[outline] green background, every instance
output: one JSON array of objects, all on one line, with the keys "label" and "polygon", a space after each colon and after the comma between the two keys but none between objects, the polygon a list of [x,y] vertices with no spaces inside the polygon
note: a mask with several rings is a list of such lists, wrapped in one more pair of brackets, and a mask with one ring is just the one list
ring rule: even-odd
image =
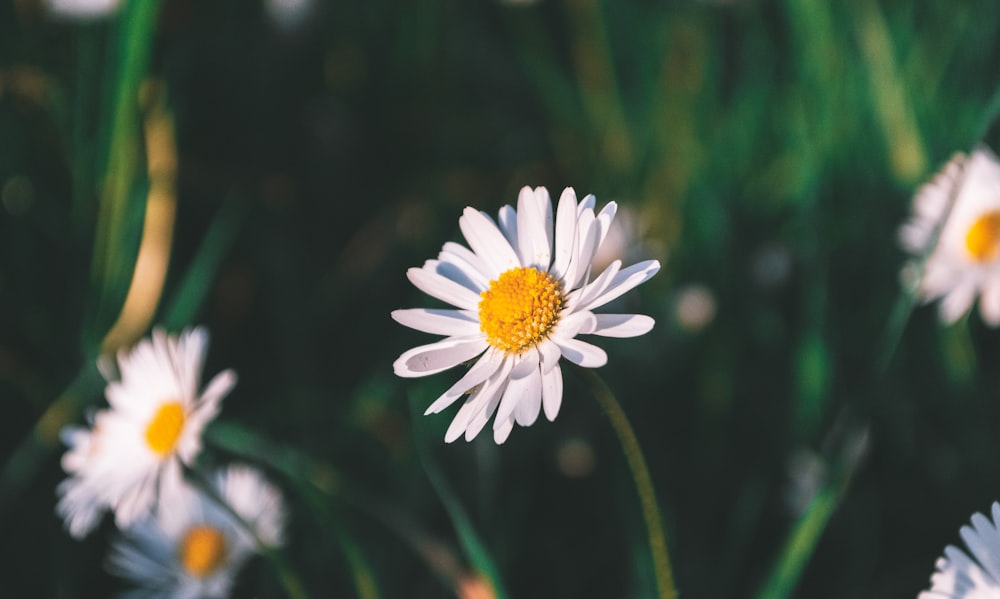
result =
[{"label": "green background", "polygon": [[[569,373],[559,419],[519,429],[498,449],[487,430],[472,443],[441,441],[454,411],[418,416],[458,376],[453,372],[408,381],[393,376],[391,363],[402,351],[433,339],[392,322],[391,309],[440,305],[413,289],[404,273],[460,237],[457,219],[467,204],[494,214],[526,185],[596,194],[599,206],[614,200],[640,224],[624,259],[660,259],[662,271],[614,307],[653,315],[658,326],[643,338],[597,340],[610,356],[601,372],[636,428],[658,492],[681,597],[913,597],[928,586],[935,560],[973,514],[1000,498],[1000,339],[975,313],[949,328],[939,324],[934,306],[913,306],[898,281],[906,258],[896,240],[914,191],[954,153],[992,140],[1000,49],[1000,4],[990,1],[739,1],[568,0],[511,5],[488,0],[315,2],[300,23],[279,26],[258,1],[126,0],[118,16],[82,22],[53,18],[35,1],[0,3],[0,464],[0,594],[12,597],[103,597],[122,586],[101,569],[114,528],[109,522],[81,543],[68,537],[54,513],[55,487],[63,477],[51,423],[83,422],[83,410],[105,405],[93,359],[125,296],[140,239],[147,178],[134,99],[141,81],[162,82],[178,139],[177,218],[165,288],[155,320],[172,330],[203,323],[213,334],[204,378],[231,367],[240,377],[213,429],[207,462],[258,458],[290,502],[288,558],[315,597],[445,597],[456,595],[411,543],[438,543],[465,568],[492,566],[508,597],[652,597],[656,592],[636,493],[614,432],[585,385]],[[237,596],[282,597],[274,572],[257,559],[239,580]],[[676,308],[693,286],[711,293],[715,316],[701,328],[683,325]],[[568,474],[558,458],[576,447],[585,457],[583,476]],[[288,471],[298,472],[321,492],[299,493]],[[124,181],[115,193],[102,184],[116,172]]]}]

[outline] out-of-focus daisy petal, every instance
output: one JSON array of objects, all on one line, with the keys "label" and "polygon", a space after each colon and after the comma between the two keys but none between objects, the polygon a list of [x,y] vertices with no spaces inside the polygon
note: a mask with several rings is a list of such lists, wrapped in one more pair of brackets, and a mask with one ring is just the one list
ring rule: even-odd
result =
[{"label": "out-of-focus daisy petal", "polygon": [[106,510],[113,510],[117,526],[124,527],[151,513],[156,505],[173,501],[167,479],[180,470],[181,463],[190,464],[201,450],[201,432],[217,413],[222,399],[235,386],[236,374],[228,370],[216,375],[199,396],[197,391],[208,340],[207,331],[196,327],[173,337],[158,329],[131,349],[118,354],[118,380],[109,380],[104,393],[111,407],[97,411],[90,430],[72,426],[62,438],[69,447],[61,462],[69,477],[57,487],[57,512],[65,521],[71,535],[78,538],[89,533]]},{"label": "out-of-focus daisy petal", "polygon": [[900,244],[917,259],[925,257],[922,281],[918,283],[918,293],[924,301],[941,300],[939,311],[942,322],[952,323],[970,310],[976,299],[980,295],[980,312],[985,322],[991,326],[1000,326],[1000,306],[994,292],[994,286],[1000,278],[1000,161],[986,145],[978,145],[969,156],[956,155],[926,184],[917,190],[913,202],[913,215],[899,229]]},{"label": "out-of-focus daisy petal", "polygon": [[1000,503],[994,502],[992,509],[992,519],[982,514],[976,513],[971,517],[972,526],[962,526],[960,533],[972,556],[957,547],[950,545],[945,548],[944,556],[935,562],[936,571],[931,577],[931,588],[918,594],[918,599],[993,599],[1000,596],[1000,533],[996,524],[1000,519]]},{"label": "out-of-focus daisy petal", "polygon": [[984,282],[980,298],[980,313],[986,323],[991,326],[995,326],[1000,325],[1000,277]]},{"label": "out-of-focus daisy petal", "polygon": [[939,312],[942,321],[948,324],[954,323],[961,317],[965,315],[975,300],[976,288],[971,282],[966,282],[953,289],[944,297],[939,306]]},{"label": "out-of-focus daisy petal", "polygon": [[[212,478],[213,493],[229,507],[224,508],[194,488],[184,486],[169,511],[164,511],[160,517],[147,516],[126,528],[113,543],[107,566],[110,572],[129,581],[135,588],[128,593],[141,597],[159,597],[188,599],[229,596],[236,575],[252,555],[260,551],[258,540],[269,547],[281,546],[284,536],[285,510],[280,492],[256,470],[246,466],[234,465],[218,472]],[[241,523],[234,518],[233,512],[241,519]]]}]

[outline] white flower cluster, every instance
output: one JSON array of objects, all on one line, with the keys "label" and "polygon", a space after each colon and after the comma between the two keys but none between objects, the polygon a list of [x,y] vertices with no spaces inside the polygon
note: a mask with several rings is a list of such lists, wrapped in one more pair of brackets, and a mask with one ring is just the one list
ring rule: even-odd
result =
[{"label": "white flower cluster", "polygon": [[137,583],[147,595],[179,599],[227,596],[237,571],[262,543],[272,547],[282,543],[285,513],[280,493],[257,471],[245,465],[227,466],[208,476],[204,489],[187,481],[184,470],[192,467],[201,449],[203,428],[219,413],[222,398],[235,386],[236,376],[230,369],[216,375],[200,393],[198,387],[209,338],[204,328],[194,328],[172,337],[157,329],[150,339],[140,341],[131,351],[118,353],[117,364],[101,363],[107,383],[105,395],[110,406],[91,415],[89,427],[66,427],[62,437],[69,448],[61,462],[69,477],[58,486],[58,511],[71,535],[79,539],[90,533],[109,510],[122,534],[113,547],[109,565],[112,571]]},{"label": "white flower cluster", "polygon": [[[967,315],[977,300],[982,321],[992,327],[1000,325],[1000,161],[988,146],[979,145],[968,155],[959,152],[928,182],[914,196],[912,217],[899,229],[900,243],[916,260],[903,269],[919,298],[925,302],[941,299],[938,312],[943,323],[950,324]],[[972,515],[971,526],[963,526],[960,532],[969,552],[952,545],[946,547],[943,556],[938,559],[929,590],[919,593],[918,599],[994,599],[1000,596],[1000,503],[993,503],[991,518],[979,513]]]}]

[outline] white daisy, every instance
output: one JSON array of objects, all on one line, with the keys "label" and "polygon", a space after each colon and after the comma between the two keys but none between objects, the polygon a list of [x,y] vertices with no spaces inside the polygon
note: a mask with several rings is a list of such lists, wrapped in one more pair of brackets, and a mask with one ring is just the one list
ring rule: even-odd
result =
[{"label": "white daisy", "polygon": [[960,533],[972,556],[957,547],[949,545],[945,549],[945,554],[936,561],[936,571],[931,578],[931,589],[920,593],[917,599],[995,599],[1000,597],[1000,531],[995,523],[1000,522],[1000,502],[994,502],[992,506],[992,521],[981,513],[974,514],[971,519],[972,526],[962,526]]},{"label": "white daisy", "polygon": [[579,204],[572,188],[563,191],[554,220],[551,200],[546,189],[522,187],[516,210],[507,204],[499,212],[499,225],[483,212],[467,207],[458,223],[471,249],[456,243],[446,243],[436,260],[428,260],[423,267],[409,269],[407,276],[418,289],[459,309],[411,309],[394,311],[391,316],[403,325],[432,334],[446,335],[445,339],[404,352],[394,363],[395,374],[407,378],[434,374],[474,359],[476,363],[449,389],[427,408],[426,414],[439,412],[467,394],[444,439],[449,443],[464,434],[467,441],[475,437],[494,413],[494,441],[504,443],[515,424],[531,426],[542,409],[549,420],[554,420],[561,405],[563,384],[560,357],[588,369],[603,366],[608,358],[602,349],[576,338],[580,333],[627,338],[647,333],[655,323],[650,316],[630,314],[596,314],[592,312],[652,277],[660,269],[657,260],[648,260],[622,269],[620,260],[613,261],[598,277],[590,278],[592,260],[604,240],[617,210],[613,201],[595,215],[595,197],[589,194]]},{"label": "white daisy", "polygon": [[[913,216],[900,230],[900,239],[904,248],[916,256],[927,255],[918,289],[919,297],[926,302],[942,298],[939,310],[941,320],[950,324],[967,313],[978,295],[980,312],[985,322],[992,326],[1000,325],[1000,162],[989,148],[980,144],[969,157],[957,153],[930,182],[919,189],[914,199]],[[935,232],[940,228],[935,246]]]},{"label": "white daisy", "polygon": [[45,7],[51,15],[58,18],[84,20],[94,19],[112,15],[119,9],[122,0],[44,0]]},{"label": "white daisy", "polygon": [[113,545],[108,560],[109,571],[134,583],[138,587],[124,596],[169,599],[202,599],[228,596],[238,571],[259,548],[257,540],[269,547],[279,547],[283,542],[286,513],[280,492],[255,469],[245,466],[231,466],[215,474],[213,486],[218,496],[243,520],[242,524],[217,502],[192,488],[185,485],[167,510],[162,510],[159,517],[148,516],[127,529]]},{"label": "white daisy", "polygon": [[97,411],[90,429],[75,426],[64,429],[62,436],[69,449],[62,458],[62,466],[70,476],[57,487],[60,498],[57,508],[72,536],[79,538],[90,532],[106,509],[114,510],[117,525],[124,528],[150,511],[157,501],[177,489],[181,479],[181,464],[191,464],[201,448],[201,431],[218,413],[221,400],[235,384],[236,376],[230,369],[218,374],[199,395],[198,386],[209,336],[203,328],[184,331],[179,337],[168,336],[161,330],[154,330],[151,340],[141,340],[131,352],[118,352],[119,380],[107,372],[104,377],[109,381],[105,393],[111,408]]}]

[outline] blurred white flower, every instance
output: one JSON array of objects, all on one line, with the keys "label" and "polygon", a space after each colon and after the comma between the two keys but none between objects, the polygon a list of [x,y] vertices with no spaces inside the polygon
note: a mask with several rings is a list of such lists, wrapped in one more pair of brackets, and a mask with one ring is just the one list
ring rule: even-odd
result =
[{"label": "blurred white flower", "polygon": [[264,0],[264,9],[271,22],[280,29],[287,31],[291,31],[302,25],[311,14],[313,10],[313,0]]},{"label": "blurred white flower", "polygon": [[979,145],[969,157],[959,154],[952,158],[933,179],[918,190],[913,202],[913,217],[900,228],[900,240],[904,248],[916,257],[927,255],[922,277],[916,289],[925,303],[942,297],[938,313],[944,322],[951,323],[967,313],[978,296],[980,312],[985,322],[992,326],[1000,325],[1000,162],[989,148]]},{"label": "blurred white flower", "polygon": [[675,301],[675,313],[678,324],[684,329],[690,332],[698,332],[710,323],[715,318],[717,306],[714,295],[709,288],[699,284],[690,284],[680,289],[677,293]]},{"label": "blurred white flower", "polygon": [[751,257],[750,268],[750,273],[755,283],[765,288],[777,288],[787,282],[792,270],[792,256],[785,246],[776,242],[768,242],[758,248]]},{"label": "blurred white flower", "polygon": [[959,531],[971,555],[960,548],[950,545],[945,548],[944,555],[935,562],[936,571],[931,578],[931,589],[920,593],[917,599],[994,599],[1000,596],[1000,532],[997,528],[997,523],[1000,519],[1000,502],[994,502],[992,506],[992,520],[980,513],[974,514],[971,519],[972,526],[963,526]]},{"label": "blurred white flower", "polygon": [[94,19],[111,15],[119,9],[122,0],[42,0],[46,10],[50,15],[58,18],[75,19]]},{"label": "blurred white flower", "polygon": [[821,455],[807,448],[798,448],[793,453],[787,465],[788,483],[784,490],[784,498],[790,513],[797,517],[803,514],[826,480],[828,475],[828,470],[825,462]]},{"label": "blurred white flower", "polygon": [[212,482],[214,491],[239,517],[242,523],[213,499],[186,484],[171,505],[156,517],[148,516],[124,531],[112,547],[108,562],[109,571],[136,584],[134,595],[175,599],[197,599],[227,597],[239,570],[251,556],[259,550],[258,540],[268,547],[279,547],[283,542],[286,513],[281,493],[255,469],[237,465],[218,471]]},{"label": "blurred white flower", "polygon": [[418,377],[438,373],[475,359],[475,364],[425,412],[437,413],[467,395],[445,436],[448,443],[463,435],[469,441],[478,434],[495,411],[494,440],[503,444],[515,424],[531,426],[543,408],[547,419],[554,420],[561,405],[563,382],[559,361],[563,358],[588,369],[603,366],[608,359],[603,349],[576,338],[582,333],[624,338],[646,334],[655,323],[649,316],[630,314],[596,314],[592,312],[652,277],[660,269],[657,260],[648,260],[623,269],[616,259],[598,277],[591,279],[592,261],[607,235],[617,207],[612,201],[595,215],[595,198],[590,194],[579,203],[572,188],[563,191],[555,218],[547,189],[522,187],[516,210],[507,204],[499,212],[499,225],[484,212],[467,207],[458,223],[471,249],[449,241],[437,258],[407,272],[409,280],[419,289],[460,309],[414,309],[393,311],[392,317],[403,325],[432,334],[446,335],[446,339],[406,351],[393,365],[397,376]]},{"label": "blurred white flower", "polygon": [[106,509],[113,509],[118,527],[125,527],[147,514],[157,502],[166,503],[181,485],[182,464],[191,464],[201,448],[201,433],[206,424],[216,416],[222,399],[236,383],[236,376],[230,369],[218,374],[200,395],[197,390],[209,336],[203,328],[195,328],[175,337],[155,329],[151,340],[141,340],[131,352],[120,351],[118,355],[120,381],[107,372],[108,383],[105,394],[111,408],[97,411],[90,429],[74,426],[63,429],[62,438],[69,448],[62,458],[62,466],[70,476],[57,487],[60,498],[57,509],[72,536],[81,538],[90,532]]}]

